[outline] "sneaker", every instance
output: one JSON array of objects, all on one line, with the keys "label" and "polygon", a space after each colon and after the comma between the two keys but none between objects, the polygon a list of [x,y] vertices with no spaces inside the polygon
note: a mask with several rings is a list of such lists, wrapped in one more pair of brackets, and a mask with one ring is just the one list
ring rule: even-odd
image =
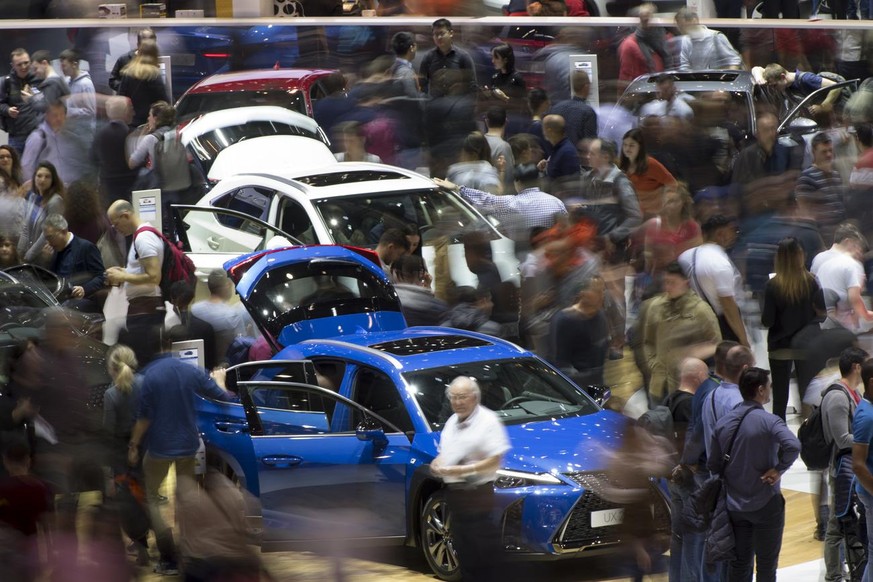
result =
[{"label": "sneaker", "polygon": [[819,527],[817,526],[814,532],[813,537],[816,541],[824,541],[825,539],[825,528],[823,527]]},{"label": "sneaker", "polygon": [[171,562],[161,561],[156,564],[153,571],[157,574],[163,576],[177,576],[179,572],[177,565]]}]

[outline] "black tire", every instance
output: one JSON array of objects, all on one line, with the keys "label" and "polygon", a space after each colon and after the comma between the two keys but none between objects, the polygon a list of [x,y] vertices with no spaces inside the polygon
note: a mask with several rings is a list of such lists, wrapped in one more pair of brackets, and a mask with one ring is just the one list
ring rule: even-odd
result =
[{"label": "black tire", "polygon": [[448,582],[458,582],[462,579],[457,554],[454,548],[451,533],[451,516],[448,510],[444,491],[440,490],[433,493],[423,505],[420,517],[421,547],[428,565],[437,577]]}]

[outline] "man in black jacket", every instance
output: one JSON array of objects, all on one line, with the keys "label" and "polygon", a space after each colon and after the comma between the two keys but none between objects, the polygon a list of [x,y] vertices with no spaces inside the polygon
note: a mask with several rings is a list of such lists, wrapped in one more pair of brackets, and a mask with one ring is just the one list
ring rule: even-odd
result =
[{"label": "man in black jacket", "polygon": [[129,133],[129,126],[133,118],[133,108],[129,98],[121,96],[113,96],[106,100],[105,109],[109,122],[102,126],[96,134],[91,154],[92,161],[98,169],[100,197],[105,209],[113,201],[119,199],[130,201],[132,186],[137,177],[137,171],[129,168],[126,144]]},{"label": "man in black jacket", "polygon": [[30,92],[30,88],[35,82],[31,69],[31,58],[24,48],[17,48],[11,52],[11,65],[12,71],[2,81],[0,89],[0,116],[9,135],[9,145],[17,150],[20,155],[23,151],[25,142],[28,135],[42,120],[30,110],[28,103]]},{"label": "man in black jacket", "polygon": [[99,312],[105,299],[104,289],[105,285],[105,270],[99,249],[92,243],[71,233],[65,218],[59,214],[49,214],[44,222],[43,229],[47,243],[56,252],[52,264],[52,271],[59,276],[69,280],[72,286],[68,307],[87,312]]}]

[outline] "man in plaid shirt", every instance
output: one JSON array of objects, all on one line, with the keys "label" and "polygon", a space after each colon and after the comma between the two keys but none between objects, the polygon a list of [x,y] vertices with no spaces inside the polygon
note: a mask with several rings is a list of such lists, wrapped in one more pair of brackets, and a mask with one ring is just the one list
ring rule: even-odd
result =
[{"label": "man in plaid shirt", "polygon": [[498,196],[439,179],[434,180],[438,185],[458,192],[481,212],[486,215],[491,215],[498,219],[512,238],[517,241],[527,241],[532,227],[549,228],[555,224],[556,217],[568,214],[563,202],[557,198],[540,190],[539,185],[539,172],[535,164],[520,164],[515,167],[513,175],[518,194]]}]

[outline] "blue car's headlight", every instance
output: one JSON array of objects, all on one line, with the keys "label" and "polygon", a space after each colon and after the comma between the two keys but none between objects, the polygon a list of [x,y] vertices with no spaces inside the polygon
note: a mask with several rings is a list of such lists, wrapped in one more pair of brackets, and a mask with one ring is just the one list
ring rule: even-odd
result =
[{"label": "blue car's headlight", "polygon": [[553,475],[548,473],[533,473],[500,469],[497,473],[497,478],[494,484],[496,489],[505,489],[531,486],[542,485],[565,485],[565,483]]}]

